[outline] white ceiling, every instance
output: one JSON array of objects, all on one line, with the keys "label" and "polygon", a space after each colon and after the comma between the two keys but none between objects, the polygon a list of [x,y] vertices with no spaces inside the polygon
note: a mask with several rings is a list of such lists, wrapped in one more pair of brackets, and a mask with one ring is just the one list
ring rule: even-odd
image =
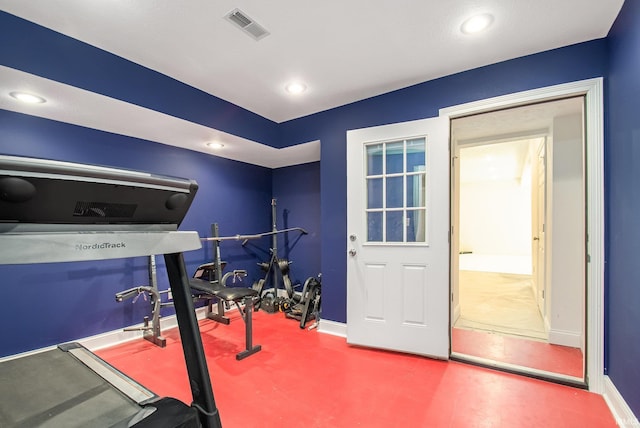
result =
[{"label": "white ceiling", "polygon": [[493,182],[500,181],[521,181],[527,171],[527,165],[530,161],[529,155],[531,146],[537,147],[544,139],[538,138],[476,146],[460,149],[460,183],[477,183],[489,181]]},{"label": "white ceiling", "polygon": [[523,174],[527,173],[527,163],[530,162],[531,145],[536,148],[544,138],[552,135],[555,118],[566,116],[584,114],[584,97],[573,97],[500,110],[453,119],[451,123],[451,139],[459,149],[461,182],[503,181],[523,179]]},{"label": "white ceiling", "polygon": [[551,130],[554,118],[562,116],[566,116],[583,112],[584,104],[584,97],[572,97],[494,111],[453,119],[451,126],[451,139],[461,146],[467,146],[498,142],[499,141],[513,141],[536,136],[545,135]]},{"label": "white ceiling", "polygon": [[[108,51],[169,76],[277,122],[282,122],[450,74],[517,57],[606,36],[624,0],[484,0],[421,0],[360,0],[338,1],[279,0],[275,2],[252,0],[0,0],[0,9]],[[223,17],[235,8],[240,9],[271,33],[257,42]],[[466,18],[480,12],[494,14],[494,24],[487,32],[477,36],[463,35],[458,28]],[[303,95],[291,96],[283,90],[290,79],[303,80],[309,88]],[[110,117],[113,123],[120,119],[117,115]],[[78,112],[65,112],[65,118]]]},{"label": "white ceiling", "polygon": [[[606,36],[624,0],[484,0],[420,0],[325,0],[321,1],[291,0],[266,1],[262,0],[0,0],[0,6],[3,10],[93,45],[160,72],[277,122],[285,121],[439,77],[508,59]],[[222,18],[234,8],[239,8],[269,31],[270,35],[257,42]],[[463,20],[479,12],[491,12],[495,17],[494,26],[486,33],[476,37],[463,35],[458,29]],[[290,97],[284,91],[284,84],[294,78],[306,81],[309,90],[302,96]]]}]

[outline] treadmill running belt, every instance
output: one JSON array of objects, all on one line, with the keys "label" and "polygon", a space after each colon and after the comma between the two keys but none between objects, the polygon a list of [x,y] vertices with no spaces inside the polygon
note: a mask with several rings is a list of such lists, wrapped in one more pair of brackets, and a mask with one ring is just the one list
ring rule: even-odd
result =
[{"label": "treadmill running belt", "polygon": [[129,422],[141,409],[139,405],[115,389],[111,385],[69,354],[59,348],[0,363],[0,378],[3,386],[0,390],[0,427],[108,427],[127,426]]}]

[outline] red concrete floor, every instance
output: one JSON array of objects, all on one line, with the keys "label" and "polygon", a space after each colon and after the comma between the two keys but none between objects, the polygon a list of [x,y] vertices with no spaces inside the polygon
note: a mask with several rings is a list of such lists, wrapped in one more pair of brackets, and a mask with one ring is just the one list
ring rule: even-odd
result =
[{"label": "red concrete floor", "polygon": [[498,362],[507,363],[580,378],[583,378],[583,357],[580,349],[548,344],[544,342],[513,337],[494,333],[455,328],[452,331],[452,352],[484,358]]},{"label": "red concrete floor", "polygon": [[[348,346],[344,338],[300,329],[298,323],[279,314],[254,313],[254,343],[262,345],[262,351],[241,361],[235,360],[235,354],[244,349],[244,326],[237,313],[231,313],[232,321],[228,327],[205,319],[200,325],[216,401],[224,428],[287,427],[323,428],[328,427],[358,427],[461,428],[472,427],[511,428],[526,427],[599,428],[616,427],[615,421],[601,396],[578,389],[456,362],[439,361],[417,356]],[[160,395],[175,397],[189,403],[191,398],[177,329],[163,331],[168,347],[161,349],[142,339],[97,352],[105,360]]]}]

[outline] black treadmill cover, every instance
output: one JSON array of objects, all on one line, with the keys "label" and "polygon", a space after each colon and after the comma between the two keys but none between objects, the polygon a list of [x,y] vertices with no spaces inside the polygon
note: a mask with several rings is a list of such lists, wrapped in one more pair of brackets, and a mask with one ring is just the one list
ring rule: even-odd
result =
[{"label": "black treadmill cover", "polygon": [[196,181],[115,168],[22,157],[0,155],[0,223],[73,224],[142,224],[179,225],[188,211],[198,187]]}]

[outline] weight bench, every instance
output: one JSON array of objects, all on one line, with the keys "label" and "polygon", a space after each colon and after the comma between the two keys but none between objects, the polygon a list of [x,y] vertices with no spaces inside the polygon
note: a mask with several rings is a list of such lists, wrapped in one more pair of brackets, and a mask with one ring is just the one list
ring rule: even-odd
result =
[{"label": "weight bench", "polygon": [[[233,302],[236,306],[241,314],[245,325],[245,350],[237,354],[236,359],[241,360],[261,350],[261,345],[253,346],[252,339],[252,316],[254,300],[258,295],[257,291],[251,288],[239,287],[227,287],[217,282],[211,282],[195,278],[190,278],[189,283],[190,287],[197,295],[208,298],[212,297],[225,302]],[[230,323],[229,318],[223,315],[210,313],[207,317],[227,325]],[[244,309],[242,308],[241,303],[244,303]]]}]

